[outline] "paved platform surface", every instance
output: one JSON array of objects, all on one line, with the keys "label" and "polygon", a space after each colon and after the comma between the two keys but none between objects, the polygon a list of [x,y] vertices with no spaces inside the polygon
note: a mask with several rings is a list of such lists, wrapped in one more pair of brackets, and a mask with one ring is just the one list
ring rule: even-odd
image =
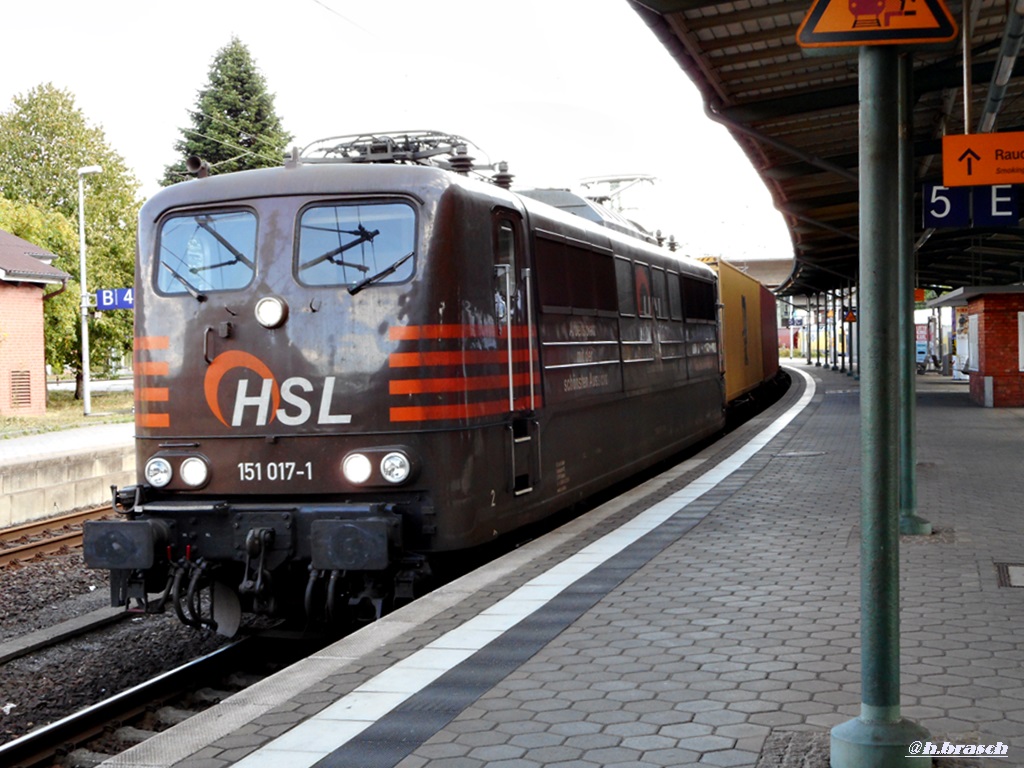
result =
[{"label": "paved platform surface", "polygon": [[0,439],[0,466],[23,462],[28,460],[63,457],[73,453],[98,449],[119,448],[131,449],[134,442],[134,423],[105,424],[5,439]]},{"label": "paved platform surface", "polygon": [[[292,667],[108,763],[117,766],[285,768],[341,766],[419,768],[566,768],[674,766],[826,767],[829,728],[860,713],[858,383],[842,373],[796,364],[817,382],[812,400],[787,427],[730,474],[720,470],[751,436],[800,397],[802,384],[766,415],[685,463],[575,522]],[[918,379],[918,512],[937,528],[931,537],[902,537],[902,714],[927,728],[936,744],[1006,744],[1007,757],[938,759],[937,766],[1024,766],[1024,589],[1000,585],[1000,575],[1019,573],[1006,566],[1024,562],[1024,524],[1020,488],[1024,472],[1024,409],[983,409],[969,403],[966,386],[926,375]],[[667,511],[613,554],[594,555],[608,538]],[[513,603],[526,599],[538,610],[512,624]],[[563,582],[557,576],[589,558],[600,564]]]}]

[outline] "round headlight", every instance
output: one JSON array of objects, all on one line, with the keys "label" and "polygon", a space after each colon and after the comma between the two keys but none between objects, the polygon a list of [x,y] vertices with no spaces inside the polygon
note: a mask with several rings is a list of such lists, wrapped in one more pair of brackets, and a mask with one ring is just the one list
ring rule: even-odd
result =
[{"label": "round headlight", "polygon": [[277,328],[283,323],[287,315],[287,305],[280,299],[276,297],[264,297],[258,301],[255,307],[255,315],[258,322],[266,328]]},{"label": "round headlight", "polygon": [[345,457],[343,461],[342,468],[343,474],[347,481],[354,484],[363,484],[370,478],[372,470],[372,466],[368,457],[360,453],[354,453]]},{"label": "round headlight", "polygon": [[171,465],[166,459],[157,457],[151,459],[145,464],[144,475],[147,481],[154,487],[164,487],[170,482],[173,476]]},{"label": "round headlight", "polygon": [[186,484],[192,487],[199,487],[205,484],[209,477],[209,469],[205,461],[195,456],[184,459],[180,467],[180,473],[182,481]]},{"label": "round headlight", "polygon": [[411,470],[411,464],[408,458],[403,454],[399,452],[392,452],[384,456],[380,464],[380,471],[385,480],[391,483],[396,484],[404,482],[409,477]]}]

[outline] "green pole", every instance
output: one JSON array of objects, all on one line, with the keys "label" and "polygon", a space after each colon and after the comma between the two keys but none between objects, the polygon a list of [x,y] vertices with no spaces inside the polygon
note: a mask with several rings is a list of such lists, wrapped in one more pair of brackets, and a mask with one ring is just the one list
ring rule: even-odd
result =
[{"label": "green pole", "polygon": [[832,371],[839,371],[838,360],[838,343],[839,329],[841,326],[841,321],[839,313],[839,296],[838,291],[831,292],[833,321],[832,326]]},{"label": "green pole", "polygon": [[898,287],[900,215],[897,203],[900,176],[898,127],[899,65],[898,52],[889,46],[862,46],[859,53],[860,97],[860,279],[862,301],[859,319],[862,331],[860,394],[861,420],[861,715],[831,729],[831,768],[887,768],[891,766],[931,766],[931,756],[911,756],[911,744],[928,737],[924,729],[900,716],[900,698],[898,481],[899,463],[899,372],[900,348]]},{"label": "green pole", "polygon": [[916,472],[916,335],[914,319],[915,260],[914,241],[914,178],[913,155],[913,95],[912,91],[913,63],[912,55],[908,53],[900,56],[899,107],[900,219],[900,231],[899,318],[903,359],[900,373],[901,395],[900,428],[900,533],[911,535],[930,535],[932,531],[931,523],[917,515]]}]

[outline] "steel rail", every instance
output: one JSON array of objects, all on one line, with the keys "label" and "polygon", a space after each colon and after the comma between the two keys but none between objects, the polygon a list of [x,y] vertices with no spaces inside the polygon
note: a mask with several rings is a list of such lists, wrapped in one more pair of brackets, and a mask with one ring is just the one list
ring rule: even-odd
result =
[{"label": "steel rail", "polygon": [[107,724],[143,710],[155,700],[171,696],[186,690],[196,682],[223,670],[223,665],[242,652],[250,638],[243,638],[201,657],[68,716],[0,746],[0,764],[12,768],[27,768],[46,763],[60,751],[66,750],[69,745],[78,745],[101,733]]},{"label": "steel rail", "polygon": [[[75,525],[80,525],[86,521],[106,516],[112,512],[112,508],[108,506],[79,511],[56,517],[32,522],[0,530],[0,543],[5,545],[10,542],[33,536],[42,536],[52,531]],[[77,547],[81,545],[82,531],[78,530],[43,538],[17,545],[0,547],[0,568],[13,562],[30,559],[38,555],[55,552],[65,547]]]}]

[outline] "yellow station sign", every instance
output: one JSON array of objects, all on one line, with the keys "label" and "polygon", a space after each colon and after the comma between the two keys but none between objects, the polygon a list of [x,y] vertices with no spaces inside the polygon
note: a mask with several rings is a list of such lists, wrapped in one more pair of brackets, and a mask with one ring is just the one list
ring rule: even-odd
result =
[{"label": "yellow station sign", "polygon": [[797,31],[797,44],[805,48],[871,45],[914,45],[947,43],[957,39],[958,27],[944,0],[815,0]]}]

